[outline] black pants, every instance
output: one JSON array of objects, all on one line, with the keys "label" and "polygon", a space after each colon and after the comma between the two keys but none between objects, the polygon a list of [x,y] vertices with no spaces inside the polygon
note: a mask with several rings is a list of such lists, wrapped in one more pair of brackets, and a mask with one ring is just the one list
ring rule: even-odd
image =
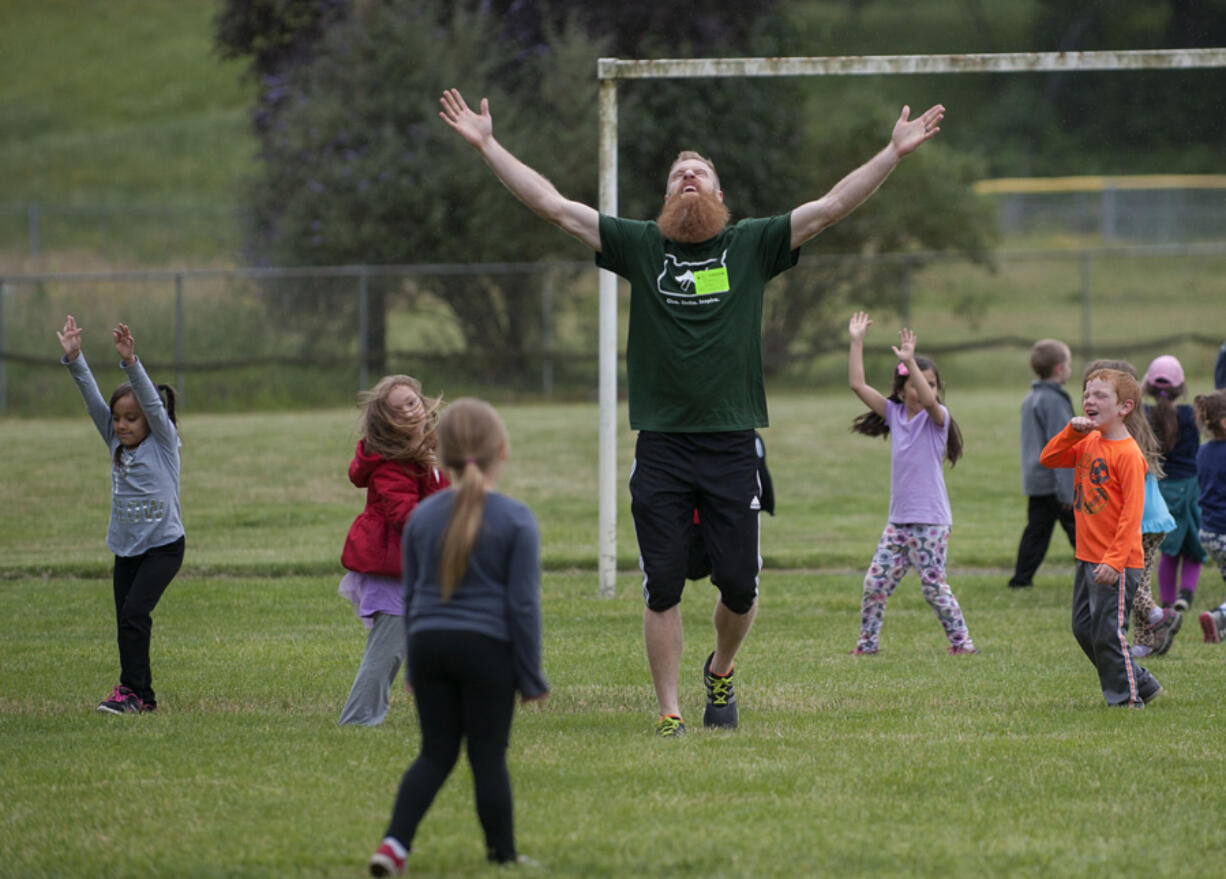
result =
[{"label": "black pants", "polygon": [[149,654],[152,626],[151,614],[165,590],[181,567],[185,549],[185,539],[181,537],[172,543],[153,548],[138,556],[115,556],[113,572],[113,588],[117,626],[117,637],[121,668],[120,683],[130,689],[146,703],[157,706],[152,683]]},{"label": "black pants", "polygon": [[514,839],[512,790],[506,760],[515,694],[511,645],[474,632],[435,630],[416,633],[409,641],[408,667],[421,729],[421,751],[402,778],[387,834],[410,850],[419,824],[457,761],[461,740],[465,741],[473,778],[477,814],[484,833],[488,859],[501,863],[514,862],[517,856]]},{"label": "black pants", "polygon": [[1123,705],[1148,702],[1161,688],[1156,679],[1132,659],[1126,637],[1133,601],[1142,573],[1142,569],[1125,569],[1114,584],[1105,586],[1094,583],[1093,572],[1097,565],[1079,559],[1075,565],[1072,613],[1072,629],[1079,646],[1096,668],[1104,697],[1109,705]]},{"label": "black pants", "polygon": [[1055,524],[1059,522],[1067,536],[1071,546],[1075,549],[1075,518],[1073,510],[1062,505],[1056,495],[1029,496],[1027,524],[1019,542],[1014,575],[1010,581],[1011,585],[1030,585],[1048,550]]}]

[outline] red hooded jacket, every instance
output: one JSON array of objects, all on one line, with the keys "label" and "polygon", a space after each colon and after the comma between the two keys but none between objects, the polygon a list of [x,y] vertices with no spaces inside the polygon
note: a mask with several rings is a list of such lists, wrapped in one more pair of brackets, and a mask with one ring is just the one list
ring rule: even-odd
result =
[{"label": "red hooded jacket", "polygon": [[403,529],[413,509],[420,500],[449,485],[448,479],[434,468],[425,471],[366,452],[363,442],[359,440],[349,470],[349,478],[355,486],[367,489],[365,509],[355,520],[348,532],[341,558],[342,566],[351,571],[399,578],[402,571],[401,539]]}]

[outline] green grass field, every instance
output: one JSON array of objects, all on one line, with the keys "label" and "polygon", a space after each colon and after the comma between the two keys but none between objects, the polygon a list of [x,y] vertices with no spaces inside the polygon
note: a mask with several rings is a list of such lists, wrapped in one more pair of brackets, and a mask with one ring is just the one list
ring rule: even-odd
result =
[{"label": "green grass field", "polygon": [[[1018,592],[1003,586],[1024,515],[1016,464],[1016,409],[1024,388],[1009,394],[967,391],[949,401],[967,436],[967,456],[947,477],[957,524],[951,542],[951,578],[981,655],[948,657],[939,627],[910,577],[890,602],[881,656],[854,659],[861,573],[885,516],[889,476],[886,445],[845,431],[857,408],[852,395],[774,396],[767,454],[779,495],[778,516],[764,520],[761,612],[738,662],[742,726],[736,733],[702,732],[700,666],[710,646],[711,586],[696,584],[687,591],[683,705],[694,734],[675,742],[653,737],[653,699],[641,642],[641,602],[624,483],[632,442],[622,415],[617,597],[597,599],[594,567],[596,410],[589,405],[504,406],[514,453],[501,487],[532,505],[542,526],[545,662],[553,693],[543,709],[525,709],[516,720],[510,755],[520,850],[541,862],[524,875],[730,877],[1220,875],[1226,790],[1215,775],[1222,748],[1220,694],[1226,682],[1222,648],[1204,643],[1191,620],[1168,656],[1148,663],[1168,692],[1146,712],[1109,711],[1069,631],[1070,550],[1055,543],[1034,589]],[[0,491],[0,876],[358,877],[384,826],[400,774],[416,751],[411,701],[398,691],[388,723],[376,729],[340,729],[334,724],[362,651],[363,630],[336,591],[342,536],[363,499],[344,479],[355,422],[349,410],[291,414],[186,416],[183,425],[187,562],[155,614],[153,657],[161,711],[153,717],[109,717],[92,710],[116,678],[114,632],[103,537],[108,505],[105,452],[85,418],[0,420],[6,473]],[[416,877],[487,876],[466,766],[460,764],[421,827],[409,868]],[[1222,598],[1223,583],[1206,570],[1196,611]]]}]

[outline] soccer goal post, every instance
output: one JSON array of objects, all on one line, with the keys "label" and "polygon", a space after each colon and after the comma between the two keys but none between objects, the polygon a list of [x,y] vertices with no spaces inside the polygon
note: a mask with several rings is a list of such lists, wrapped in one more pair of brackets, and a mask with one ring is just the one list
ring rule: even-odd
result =
[{"label": "soccer goal post", "polygon": [[[634,79],[943,74],[972,73],[1028,73],[1136,70],[1177,70],[1226,67],[1226,48],[1192,49],[1029,53],[693,59],[626,60],[604,57],[597,62],[600,97],[599,163],[600,167],[599,210],[606,215],[617,215],[618,153],[617,81]],[[598,560],[599,596],[612,598],[616,589],[617,551],[617,392],[618,340],[617,276],[600,269],[599,292],[599,419],[598,489],[599,511]]]}]

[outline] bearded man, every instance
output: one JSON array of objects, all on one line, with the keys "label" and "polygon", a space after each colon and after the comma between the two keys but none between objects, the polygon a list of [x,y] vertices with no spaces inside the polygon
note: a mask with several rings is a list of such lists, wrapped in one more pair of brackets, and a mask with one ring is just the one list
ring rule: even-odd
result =
[{"label": "bearded man", "polygon": [[442,95],[440,117],[481,155],[501,182],[538,215],[596,250],[596,264],[628,279],[631,289],[627,366],[630,428],[639,430],[629,487],[644,579],[644,640],[659,709],[656,733],[669,737],[685,732],[677,688],[683,641],[679,604],[686,578],[690,527],[699,527],[711,562],[711,581],[721,592],[714,611],[715,644],[701,671],[706,691],[703,726],[730,728],[738,724],[737,698],[732,684],[735,656],[753,621],[758,603],[760,489],[754,429],[768,426],[761,353],[762,296],[767,281],[797,263],[800,245],[854,210],[876,190],[903,158],[937,133],[945,108],[937,104],[913,120],[904,105],[886,147],[820,197],[772,218],[743,220],[731,225],[714,163],[695,152],[681,152],[668,171],[663,207],[656,222],[611,217],[561,195],[546,178],[519,160],[494,139],[488,101],[482,98],[479,114],[471,110],[455,88]]}]

